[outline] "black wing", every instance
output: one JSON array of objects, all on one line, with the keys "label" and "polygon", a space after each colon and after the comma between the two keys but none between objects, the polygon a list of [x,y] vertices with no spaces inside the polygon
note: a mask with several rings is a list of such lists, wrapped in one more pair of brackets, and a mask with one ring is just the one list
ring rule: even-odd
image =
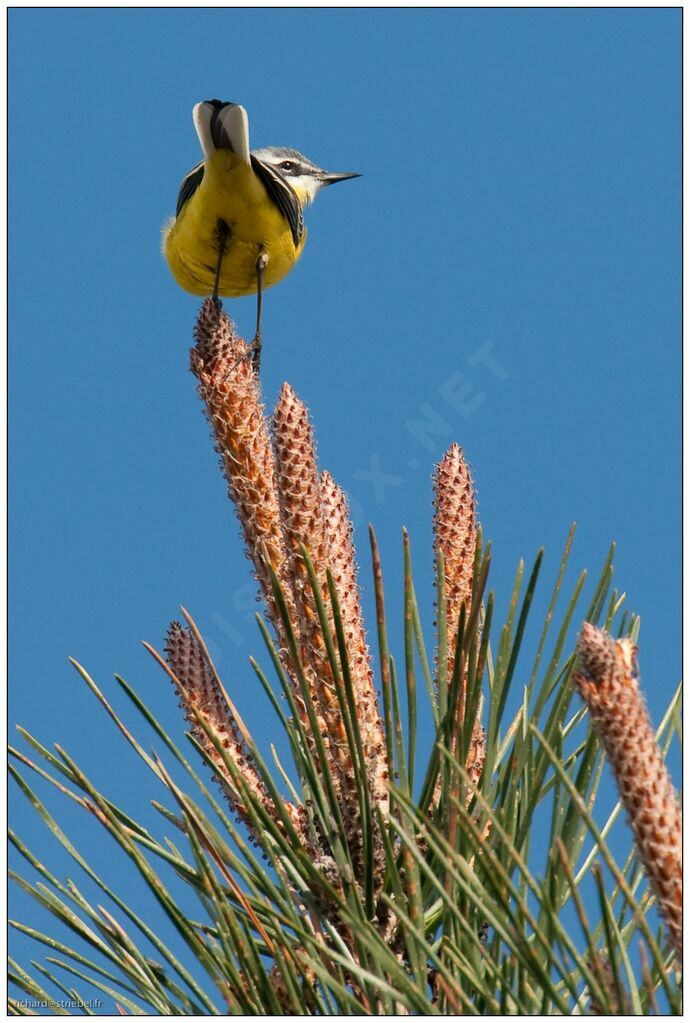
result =
[{"label": "black wing", "polygon": [[286,180],[273,168],[252,155],[251,160],[252,168],[264,185],[270,197],[287,221],[290,227],[295,247],[299,245],[304,233],[304,226],[302,208],[296,193]]},{"label": "black wing", "polygon": [[203,161],[191,170],[183,180],[181,184],[178,196],[176,211],[176,216],[178,216],[185,205],[200,185],[204,174],[204,165]]}]

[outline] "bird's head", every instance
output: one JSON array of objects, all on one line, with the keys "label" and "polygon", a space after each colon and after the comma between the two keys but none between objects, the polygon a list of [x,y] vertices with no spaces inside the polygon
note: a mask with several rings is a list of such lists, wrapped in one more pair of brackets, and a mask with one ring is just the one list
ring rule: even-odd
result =
[{"label": "bird's head", "polygon": [[331,173],[319,167],[301,153],[291,148],[270,146],[252,151],[252,155],[262,162],[269,165],[286,179],[297,195],[302,205],[310,204],[322,188],[344,180],[361,176],[357,173]]}]

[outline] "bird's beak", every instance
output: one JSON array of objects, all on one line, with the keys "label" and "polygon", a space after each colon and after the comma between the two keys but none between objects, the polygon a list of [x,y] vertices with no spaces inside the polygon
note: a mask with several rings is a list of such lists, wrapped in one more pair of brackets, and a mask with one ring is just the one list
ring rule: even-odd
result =
[{"label": "bird's beak", "polygon": [[321,179],[324,187],[338,182],[362,176],[360,173],[334,173],[324,172]]}]

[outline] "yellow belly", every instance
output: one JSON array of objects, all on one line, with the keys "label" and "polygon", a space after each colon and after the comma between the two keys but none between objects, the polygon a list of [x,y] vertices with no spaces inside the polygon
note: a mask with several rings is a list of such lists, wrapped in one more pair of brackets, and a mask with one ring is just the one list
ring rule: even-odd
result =
[{"label": "yellow belly", "polygon": [[219,292],[220,296],[237,297],[254,293],[257,289],[257,259],[263,249],[269,259],[264,274],[264,287],[269,287],[281,280],[292,268],[301,254],[306,238],[305,230],[299,245],[295,246],[289,225],[268,195],[262,183],[249,167],[234,154],[226,150],[217,150],[207,162],[201,184],[177,217],[166,230],[163,245],[164,253],[174,277],[182,288],[196,295],[210,295],[213,289],[219,252],[218,221],[224,221],[229,229],[221,270]]}]

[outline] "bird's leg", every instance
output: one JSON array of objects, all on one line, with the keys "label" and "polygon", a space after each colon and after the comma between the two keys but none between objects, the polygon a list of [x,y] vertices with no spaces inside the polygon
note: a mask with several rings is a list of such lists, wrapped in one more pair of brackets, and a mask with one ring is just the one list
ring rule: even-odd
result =
[{"label": "bird's leg", "polygon": [[230,232],[229,227],[225,221],[219,219],[217,225],[218,249],[218,258],[216,268],[212,295],[212,299],[217,306],[220,306],[219,292],[221,268],[226,249],[227,240]]},{"label": "bird's leg", "polygon": [[226,377],[243,361],[247,358],[251,358],[253,370],[258,375],[260,368],[260,362],[262,346],[261,326],[263,298],[263,282],[265,270],[268,264],[268,255],[262,247],[256,262],[257,286],[257,316],[255,336],[247,348],[247,352],[234,363]]},{"label": "bird's leg", "polygon": [[264,249],[261,249],[256,263],[257,285],[257,315],[255,335],[249,347],[252,354],[252,362],[256,373],[259,374],[262,345],[261,325],[263,300],[263,282],[265,270],[268,264],[268,256]]}]

